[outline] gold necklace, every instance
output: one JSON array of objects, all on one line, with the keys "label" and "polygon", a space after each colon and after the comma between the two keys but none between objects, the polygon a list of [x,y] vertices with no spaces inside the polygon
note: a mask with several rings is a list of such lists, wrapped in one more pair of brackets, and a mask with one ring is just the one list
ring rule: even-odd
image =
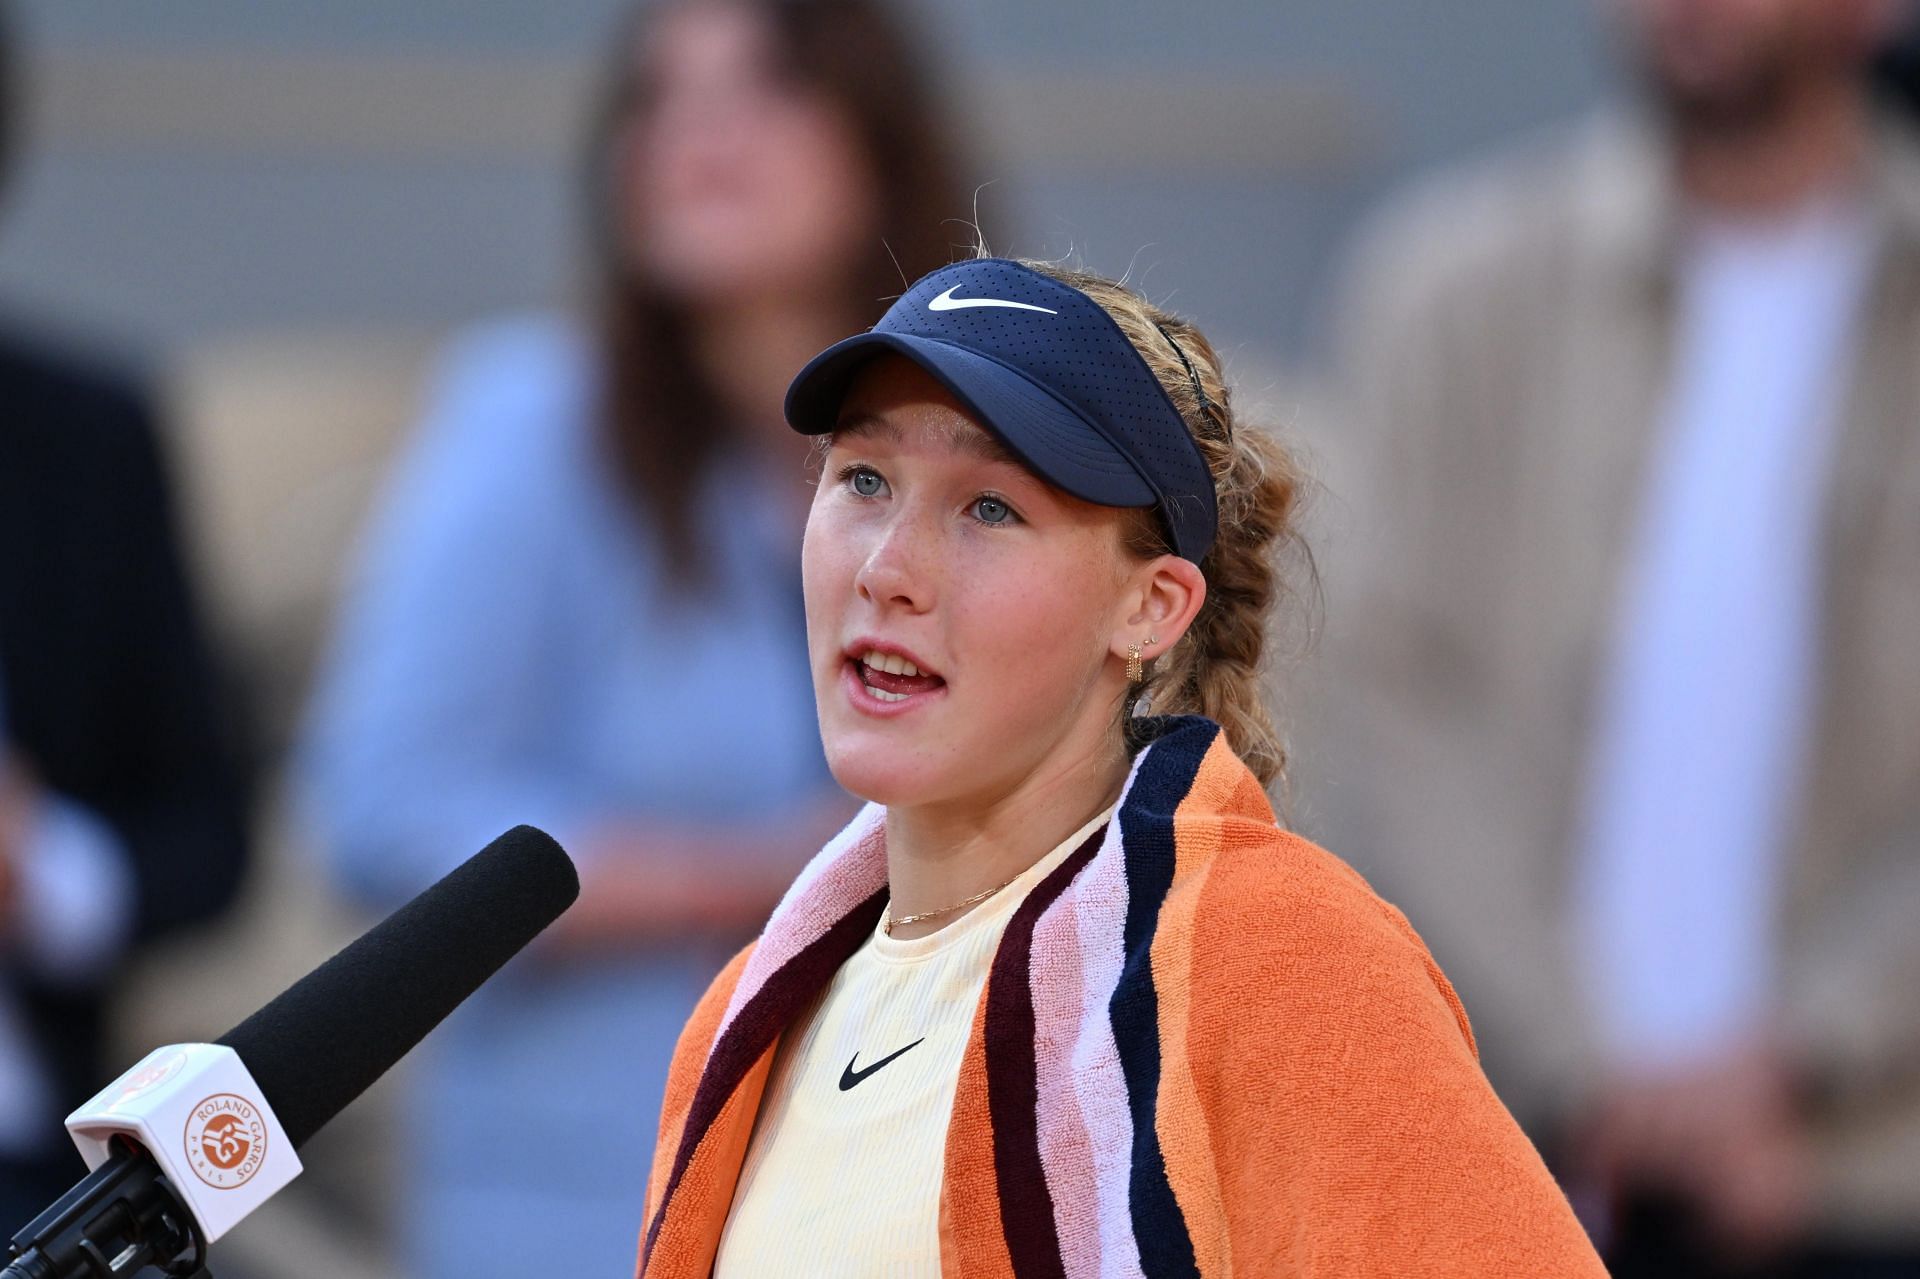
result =
[{"label": "gold necklace", "polygon": [[895,918],[892,914],[890,900],[884,910],[883,929],[887,936],[891,936],[896,926],[917,923],[933,917],[949,914],[984,901],[1009,886],[1025,872],[1023,871],[1002,883],[947,907],[905,915]]}]

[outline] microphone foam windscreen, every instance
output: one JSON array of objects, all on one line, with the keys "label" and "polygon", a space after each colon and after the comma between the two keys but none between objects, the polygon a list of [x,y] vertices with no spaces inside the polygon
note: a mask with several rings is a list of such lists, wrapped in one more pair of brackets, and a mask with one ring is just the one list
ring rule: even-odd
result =
[{"label": "microphone foam windscreen", "polygon": [[525,825],[510,830],[219,1039],[238,1053],[295,1147],[300,1145],[397,1062],[459,1004],[571,905],[580,892],[576,869],[558,844],[542,831]]}]

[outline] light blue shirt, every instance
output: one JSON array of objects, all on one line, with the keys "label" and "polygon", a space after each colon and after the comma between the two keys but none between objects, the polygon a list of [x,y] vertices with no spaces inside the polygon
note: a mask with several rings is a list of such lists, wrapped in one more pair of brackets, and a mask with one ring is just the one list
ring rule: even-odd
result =
[{"label": "light blue shirt", "polygon": [[[398,467],[368,540],[302,752],[305,804],[341,884],[382,910],[397,905],[515,823],[537,824],[581,856],[580,835],[607,825],[790,826],[832,792],[815,721],[800,592],[795,501],[805,502],[803,469],[776,476],[723,460],[701,480],[694,515],[710,557],[695,595],[669,589],[654,538],[610,468],[593,414],[598,376],[591,347],[560,321],[526,320],[486,327],[453,346],[420,432]],[[406,1115],[414,1194],[399,1214],[410,1234],[411,1272],[425,1279],[483,1274],[630,1274],[668,1056],[693,1002],[742,937],[624,957],[562,963],[529,954],[512,963],[424,1045]]]}]

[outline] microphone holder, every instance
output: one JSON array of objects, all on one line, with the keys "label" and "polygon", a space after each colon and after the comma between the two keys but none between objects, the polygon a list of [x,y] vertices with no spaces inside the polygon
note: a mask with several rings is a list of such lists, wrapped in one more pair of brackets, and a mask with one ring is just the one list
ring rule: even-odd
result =
[{"label": "microphone holder", "polygon": [[151,1266],[176,1279],[212,1279],[206,1264],[207,1245],[203,1233],[156,1162],[136,1144],[119,1142],[113,1157],[12,1237],[12,1256],[0,1275],[0,1279],[126,1279]]}]

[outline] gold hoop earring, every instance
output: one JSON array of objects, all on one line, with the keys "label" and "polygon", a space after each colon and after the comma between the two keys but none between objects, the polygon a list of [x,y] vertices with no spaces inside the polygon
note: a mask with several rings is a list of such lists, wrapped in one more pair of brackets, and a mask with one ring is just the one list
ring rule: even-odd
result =
[{"label": "gold hoop earring", "polygon": [[[1135,644],[1129,646],[1126,664],[1126,677],[1129,684],[1134,686],[1144,681],[1144,665],[1141,655],[1141,645]],[[1150,635],[1145,643],[1149,645],[1157,643],[1157,636]]]}]

